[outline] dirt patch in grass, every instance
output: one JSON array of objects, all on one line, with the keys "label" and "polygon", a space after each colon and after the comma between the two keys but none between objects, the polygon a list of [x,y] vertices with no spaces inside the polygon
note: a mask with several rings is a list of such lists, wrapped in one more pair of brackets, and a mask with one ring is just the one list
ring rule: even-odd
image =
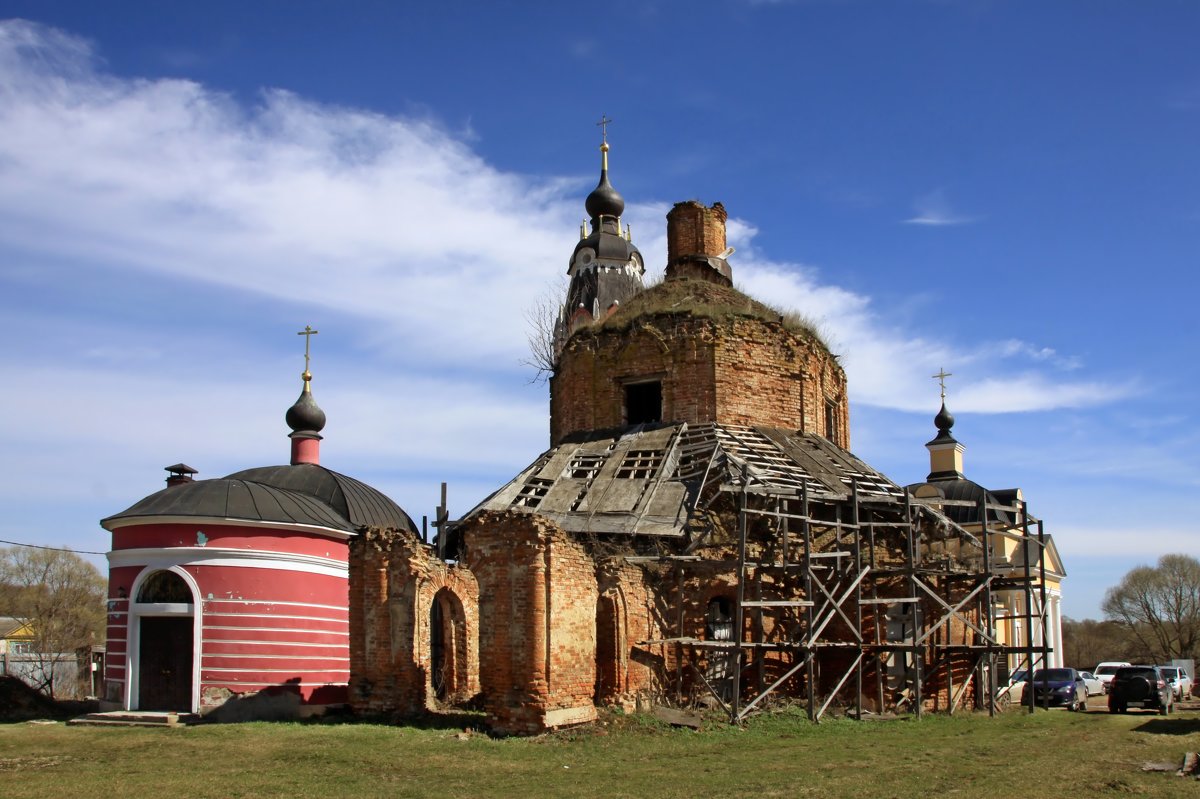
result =
[{"label": "dirt patch in grass", "polygon": [[63,720],[95,710],[97,703],[80,701],[56,701],[35,690],[19,679],[9,676],[2,676],[0,680],[0,723],[25,721],[42,718]]}]

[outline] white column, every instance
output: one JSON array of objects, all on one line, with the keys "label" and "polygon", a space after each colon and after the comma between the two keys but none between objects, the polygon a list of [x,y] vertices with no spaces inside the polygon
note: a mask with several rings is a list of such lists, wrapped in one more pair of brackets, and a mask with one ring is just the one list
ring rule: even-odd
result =
[{"label": "white column", "polygon": [[1052,613],[1051,618],[1052,628],[1055,644],[1054,666],[1062,668],[1065,664],[1065,652],[1063,652],[1063,642],[1061,620],[1061,594],[1056,592],[1052,597],[1051,606]]}]

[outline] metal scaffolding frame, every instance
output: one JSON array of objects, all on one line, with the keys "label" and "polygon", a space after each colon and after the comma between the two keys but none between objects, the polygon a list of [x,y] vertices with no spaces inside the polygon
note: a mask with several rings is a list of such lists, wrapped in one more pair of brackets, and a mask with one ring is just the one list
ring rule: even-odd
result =
[{"label": "metal scaffolding frame", "polygon": [[[1043,633],[1040,648],[1034,649],[1034,612],[1044,632],[1047,624],[1045,538],[1041,520],[1030,520],[1024,500],[1011,505],[913,497],[906,488],[900,496],[862,495],[852,480],[846,496],[810,490],[808,483],[784,488],[755,478],[753,469],[742,469],[740,484],[724,483],[719,491],[737,496],[737,563],[695,555],[653,558],[672,563],[679,571],[678,637],[648,643],[673,644],[676,649],[676,690],[682,695],[686,668],[736,724],[775,698],[803,699],[809,718],[816,723],[837,700],[859,718],[868,694],[877,709],[922,714],[930,691],[937,693],[937,706],[953,714],[970,695],[970,705],[993,714],[1004,704],[1006,690],[998,685],[997,659],[1016,654],[1033,667],[1048,662],[1048,637]],[[704,640],[684,636],[683,591],[685,571],[701,568],[736,571],[736,597],[733,610],[733,640]],[[999,640],[993,603],[997,591],[1023,591],[1026,639],[1020,646]],[[1023,566],[1020,574],[1002,574],[994,558],[993,540],[1000,537],[1015,539],[1022,548]],[[935,507],[975,506],[981,523],[977,533],[958,526]],[[1018,527],[988,520],[992,511],[1021,521]],[[963,549],[979,551],[964,557]]]}]

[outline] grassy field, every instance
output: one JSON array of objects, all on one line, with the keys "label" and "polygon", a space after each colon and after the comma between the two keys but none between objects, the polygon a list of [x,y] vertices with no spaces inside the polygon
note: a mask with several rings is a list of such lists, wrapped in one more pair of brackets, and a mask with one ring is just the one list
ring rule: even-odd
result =
[{"label": "grassy field", "polygon": [[1163,797],[1200,795],[1200,783],[1168,773],[1144,773],[1141,764],[1150,761],[1180,762],[1185,751],[1200,750],[1200,713],[1188,710],[1165,718],[1147,714],[1110,715],[1097,709],[1091,712],[1040,711],[1031,716],[1015,711],[993,719],[978,714],[861,722],[833,719],[814,726],[795,713],[763,715],[740,729],[714,722],[701,731],[669,728],[644,716],[613,716],[603,725],[529,739],[495,739],[461,730],[355,723],[205,725],[171,729],[68,727],[62,724],[0,724],[0,795],[6,799],[117,795],[151,797],[510,797],[688,797],[753,795],[764,797],[1068,797],[1121,795]]}]

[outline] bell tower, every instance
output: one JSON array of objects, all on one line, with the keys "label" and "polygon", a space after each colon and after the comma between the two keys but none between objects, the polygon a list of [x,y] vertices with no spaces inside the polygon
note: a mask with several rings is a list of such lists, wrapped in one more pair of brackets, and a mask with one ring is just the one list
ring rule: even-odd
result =
[{"label": "bell tower", "polygon": [[621,226],[625,202],[609,181],[607,125],[612,121],[602,116],[601,168],[599,183],[586,199],[584,207],[591,221],[581,224],[580,239],[571,256],[567,272],[570,278],[566,299],[555,326],[554,353],[556,360],[570,335],[582,325],[604,319],[643,289],[644,262],[641,254],[632,242],[630,228]]}]

